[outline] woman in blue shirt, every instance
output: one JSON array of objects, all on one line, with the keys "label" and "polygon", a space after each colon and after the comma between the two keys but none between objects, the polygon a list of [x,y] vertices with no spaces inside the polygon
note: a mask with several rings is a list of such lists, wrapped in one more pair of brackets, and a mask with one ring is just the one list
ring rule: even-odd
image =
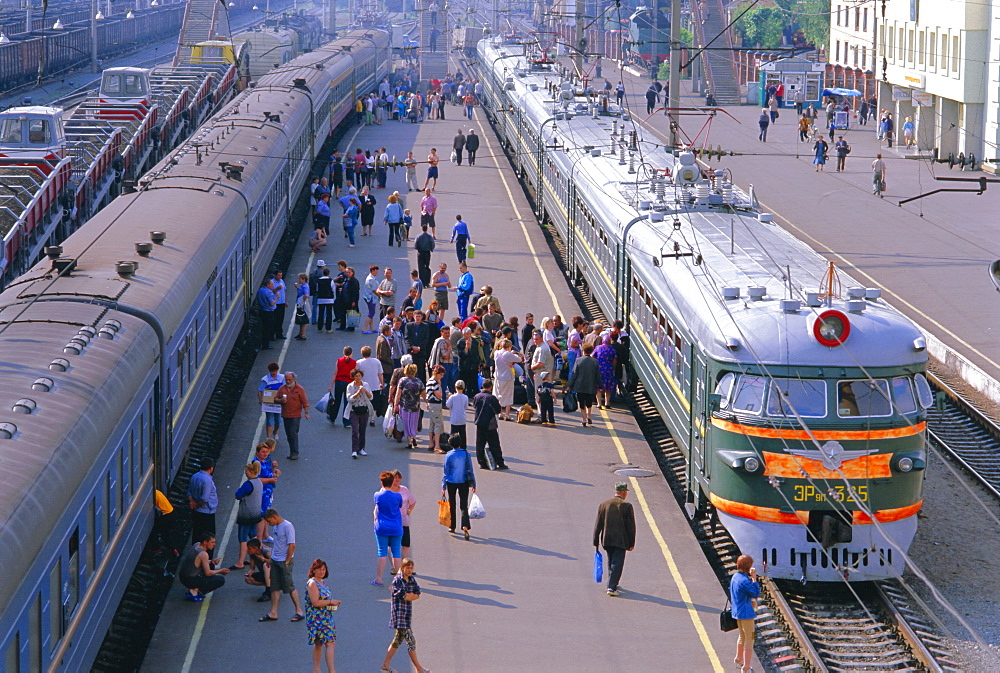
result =
[{"label": "woman in blue shirt", "polygon": [[733,662],[739,665],[744,673],[750,673],[753,652],[755,607],[755,600],[760,594],[760,589],[756,579],[756,570],[752,567],[753,559],[748,555],[740,555],[737,560],[736,566],[737,570],[731,578],[730,589],[730,599],[732,606],[732,614],[738,624],[738,639],[736,656]]},{"label": "woman in blue shirt", "polygon": [[355,243],[355,229],[358,224],[359,212],[359,203],[356,197],[352,196],[349,201],[349,205],[343,215],[345,230],[349,238],[349,247],[354,247]]},{"label": "woman in blue shirt", "polygon": [[379,478],[383,488],[374,494],[374,528],[377,544],[377,570],[376,579],[370,583],[375,586],[383,586],[382,577],[386,565],[386,561],[390,548],[393,556],[393,574],[398,573],[401,557],[401,545],[403,530],[401,508],[403,504],[402,496],[397,492],[390,490],[395,477],[391,472],[383,471]]}]

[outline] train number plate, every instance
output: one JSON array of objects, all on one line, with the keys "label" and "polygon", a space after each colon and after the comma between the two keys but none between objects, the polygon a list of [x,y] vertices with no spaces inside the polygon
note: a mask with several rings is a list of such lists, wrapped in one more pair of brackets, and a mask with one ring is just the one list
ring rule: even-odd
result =
[{"label": "train number plate", "polygon": [[860,485],[853,487],[853,492],[844,485],[831,486],[827,491],[823,491],[810,484],[794,485],[794,501],[799,502],[825,502],[829,501],[848,502],[867,502],[868,498],[867,485]]}]

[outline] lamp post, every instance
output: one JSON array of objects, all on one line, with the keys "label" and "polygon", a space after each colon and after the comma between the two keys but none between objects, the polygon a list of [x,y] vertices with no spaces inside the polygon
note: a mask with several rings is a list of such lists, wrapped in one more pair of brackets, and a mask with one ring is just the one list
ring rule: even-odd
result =
[{"label": "lamp post", "polygon": [[91,47],[91,66],[92,72],[98,72],[98,46],[97,21],[105,17],[99,12],[98,5],[98,0],[91,0],[90,19]]}]

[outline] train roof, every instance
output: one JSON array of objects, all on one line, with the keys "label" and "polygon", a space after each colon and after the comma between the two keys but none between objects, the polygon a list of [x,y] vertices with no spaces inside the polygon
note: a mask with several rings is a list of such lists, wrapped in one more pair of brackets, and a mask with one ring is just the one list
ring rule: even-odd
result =
[{"label": "train roof", "polygon": [[[660,309],[682,318],[690,334],[710,357],[723,361],[769,365],[794,365],[806,362],[817,366],[876,367],[924,363],[927,359],[917,327],[868,288],[857,289],[857,282],[835,268],[835,296],[823,301],[816,298],[830,269],[830,263],[759,210],[753,198],[735,186],[726,170],[705,171],[690,153],[676,157],[660,140],[630,119],[629,112],[607,102],[607,91],[586,96],[582,84],[552,66],[533,63],[524,46],[494,38],[480,43],[480,60],[492,64],[495,75],[545,147],[545,162],[551,162],[565,181],[571,179],[587,205],[582,217],[591,217],[612,241],[624,242],[637,280],[655,297]],[[843,347],[830,348],[815,340],[814,325],[820,313],[833,309],[845,316],[853,327]]]}]

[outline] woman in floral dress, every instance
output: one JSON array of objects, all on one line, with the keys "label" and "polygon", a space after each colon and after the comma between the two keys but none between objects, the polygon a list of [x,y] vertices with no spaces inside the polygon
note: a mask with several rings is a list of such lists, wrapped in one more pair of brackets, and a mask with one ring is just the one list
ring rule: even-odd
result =
[{"label": "woman in floral dress", "polygon": [[335,672],[334,659],[336,640],[336,628],[332,613],[341,602],[332,598],[332,594],[325,582],[328,575],[328,566],[322,559],[316,559],[309,570],[305,600],[308,637],[309,644],[313,646],[313,673],[321,673],[321,660],[325,652],[326,665],[329,673]]},{"label": "woman in floral dress", "polygon": [[398,382],[395,400],[395,410],[401,417],[404,427],[403,431],[409,448],[413,449],[417,448],[418,442],[417,438],[421,399],[425,399],[424,384],[417,376],[417,367],[414,363],[405,366],[403,373],[405,377]]},{"label": "woman in floral dress", "polygon": [[[257,445],[254,461],[259,462],[261,466],[259,477],[263,485],[262,494],[262,515],[270,508],[273,494],[277,479],[281,473],[277,467],[277,463],[269,457],[276,447],[276,441],[271,438]],[[267,522],[262,519],[257,528],[257,537],[262,540],[268,537],[267,533],[268,527]]]},{"label": "woman in floral dress", "polygon": [[606,343],[602,343],[595,348],[592,355],[597,361],[601,380],[601,384],[597,391],[597,399],[600,409],[604,409],[610,406],[610,398],[611,394],[615,389],[615,378],[614,373],[615,367],[616,353],[613,347]]}]

